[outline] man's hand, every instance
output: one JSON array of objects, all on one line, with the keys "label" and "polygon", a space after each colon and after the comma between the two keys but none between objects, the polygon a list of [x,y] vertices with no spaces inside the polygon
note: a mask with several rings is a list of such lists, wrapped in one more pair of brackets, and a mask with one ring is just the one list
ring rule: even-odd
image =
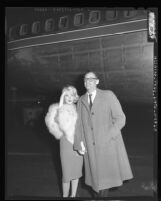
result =
[{"label": "man's hand", "polygon": [[107,140],[108,143],[111,139],[116,139],[119,135],[120,134],[120,130],[115,126],[112,126],[109,131],[109,133],[106,140]]},{"label": "man's hand", "polygon": [[83,141],[81,141],[81,150],[77,151],[82,155],[84,155],[86,151]]}]

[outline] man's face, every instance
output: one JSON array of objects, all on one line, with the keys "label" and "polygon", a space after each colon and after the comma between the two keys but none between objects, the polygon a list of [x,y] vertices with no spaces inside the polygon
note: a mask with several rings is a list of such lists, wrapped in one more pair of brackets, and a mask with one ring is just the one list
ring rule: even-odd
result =
[{"label": "man's face", "polygon": [[94,73],[90,72],[91,73],[86,74],[84,78],[84,85],[88,92],[90,93],[96,90],[97,85],[99,82],[99,81]]}]

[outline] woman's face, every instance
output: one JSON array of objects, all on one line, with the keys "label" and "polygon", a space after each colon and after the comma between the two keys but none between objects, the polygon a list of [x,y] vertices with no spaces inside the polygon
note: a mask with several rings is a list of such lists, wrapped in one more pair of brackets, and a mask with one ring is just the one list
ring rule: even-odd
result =
[{"label": "woman's face", "polygon": [[66,92],[64,98],[65,103],[68,104],[73,104],[74,102],[74,98],[71,92]]}]

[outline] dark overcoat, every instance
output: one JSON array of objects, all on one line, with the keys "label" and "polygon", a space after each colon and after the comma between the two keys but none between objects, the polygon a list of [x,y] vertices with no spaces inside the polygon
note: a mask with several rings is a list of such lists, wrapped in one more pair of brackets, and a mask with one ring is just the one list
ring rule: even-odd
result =
[{"label": "dark overcoat", "polygon": [[125,124],[126,118],[121,106],[117,98],[113,92],[109,90],[101,90],[97,88],[97,93],[90,111],[88,103],[88,98],[87,94],[83,95],[79,100],[77,105],[78,113],[78,118],[74,142],[74,150],[81,150],[80,142],[83,141],[87,151],[84,156],[85,172],[85,183],[93,188],[97,192],[101,190],[122,185],[123,180],[127,180],[133,178],[133,176],[125,147],[122,136],[121,131]]}]

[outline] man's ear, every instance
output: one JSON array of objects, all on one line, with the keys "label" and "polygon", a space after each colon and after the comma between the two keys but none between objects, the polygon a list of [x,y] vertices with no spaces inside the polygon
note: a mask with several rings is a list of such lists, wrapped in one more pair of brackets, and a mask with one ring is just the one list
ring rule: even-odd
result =
[{"label": "man's ear", "polygon": [[99,83],[99,79],[97,79],[96,82],[97,86]]}]

